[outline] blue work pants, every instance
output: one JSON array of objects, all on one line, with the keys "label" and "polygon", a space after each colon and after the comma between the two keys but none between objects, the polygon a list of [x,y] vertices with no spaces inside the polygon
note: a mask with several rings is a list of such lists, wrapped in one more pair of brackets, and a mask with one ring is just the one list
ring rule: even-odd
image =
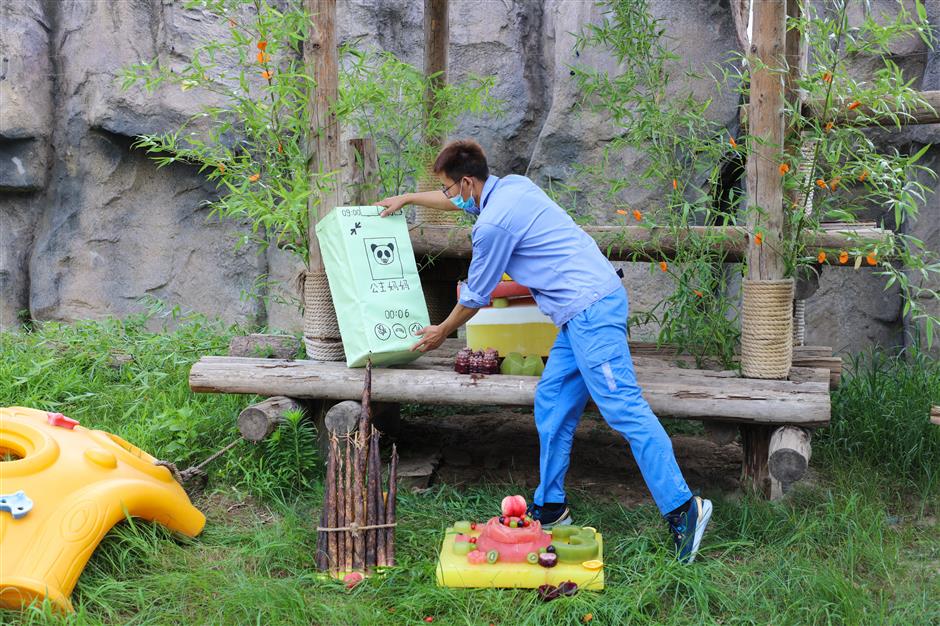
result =
[{"label": "blue work pants", "polygon": [[540,483],[535,494],[535,504],[565,502],[564,480],[569,464],[574,434],[590,395],[608,424],[627,440],[644,479],[659,510],[665,515],[688,501],[692,494],[677,464],[669,437],[641,394],[627,343],[626,325],[628,306],[626,291],[621,288],[596,302],[567,322],[560,330],[537,388],[535,402],[535,419],[540,441]]}]

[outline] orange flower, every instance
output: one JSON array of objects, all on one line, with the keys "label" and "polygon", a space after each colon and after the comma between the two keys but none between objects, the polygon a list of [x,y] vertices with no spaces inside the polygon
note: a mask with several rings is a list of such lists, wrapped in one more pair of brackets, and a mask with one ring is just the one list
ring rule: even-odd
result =
[{"label": "orange flower", "polygon": [[834,121],[830,121],[825,125],[824,130],[825,133],[829,133],[833,127],[834,125]]},{"label": "orange flower", "polygon": [[662,272],[666,272],[668,267],[666,262],[664,261],[660,261],[659,264],[659,266]]},{"label": "orange flower", "polygon": [[866,169],[858,178],[859,183],[860,182],[864,182],[868,176],[868,173]]},{"label": "orange flower", "polygon": [[260,178],[260,173],[255,173],[250,176],[248,180],[253,183],[258,181]]},{"label": "orange flower", "polygon": [[281,143],[279,141],[277,148],[277,149],[279,153],[283,153],[283,147]]},{"label": "orange flower", "polygon": [[755,234],[754,239],[754,243],[759,246],[762,245],[763,239],[763,233],[759,232]]},{"label": "orange flower", "polygon": [[627,211],[626,211],[622,209],[618,209],[617,208],[616,213],[622,215],[626,215],[628,214]]},{"label": "orange flower", "polygon": [[848,262],[849,256],[847,252],[843,250],[841,250],[839,256],[839,260],[840,264],[844,264]]},{"label": "orange flower", "polygon": [[870,253],[866,256],[866,260],[869,266],[875,266],[877,262],[877,259],[875,255],[876,254]]},{"label": "orange flower", "polygon": [[817,186],[823,189],[827,188],[827,183],[822,179],[817,179],[816,182]]},{"label": "orange flower", "polygon": [[220,173],[224,173],[226,169],[225,165],[223,163],[219,163],[218,166],[218,170]]},{"label": "orange flower", "polygon": [[825,72],[822,78],[822,81],[826,83],[830,83],[832,79],[832,75],[831,72],[826,71],[828,72]]},{"label": "orange flower", "polygon": [[263,52],[258,52],[257,57],[256,56],[258,64],[263,64],[270,60],[270,56]]},{"label": "orange flower", "polygon": [[729,136],[729,143],[732,148],[737,148],[738,144],[733,136]]},{"label": "orange flower", "polygon": [[267,46],[267,42],[264,40],[262,40],[257,43],[257,47],[261,52],[265,51]]},{"label": "orange flower", "polygon": [[841,177],[836,177],[831,180],[829,184],[829,188],[831,191],[835,191],[841,179]]},{"label": "orange flower", "polygon": [[860,106],[861,102],[857,100],[856,100],[847,106],[848,110],[853,110],[859,106]]},{"label": "orange flower", "polygon": [[640,221],[642,220],[642,213],[638,210],[633,210],[632,214],[635,219],[635,220]]},{"label": "orange flower", "polygon": [[273,72],[266,70],[261,73],[262,78],[269,80],[273,77]]},{"label": "orange flower", "polygon": [[788,173],[790,169],[790,166],[786,163],[781,163],[778,169],[779,169],[780,175],[784,175]]},{"label": "orange flower", "polygon": [[825,262],[827,257],[827,255],[825,251],[820,251],[817,256],[817,262],[821,264]]},{"label": "orange flower", "polygon": [[674,190],[677,190],[678,185],[677,180],[678,179],[673,178],[672,181],[672,185]]},{"label": "orange flower", "polygon": [[582,618],[582,622],[584,623],[588,623],[592,621],[593,619],[593,614],[591,613],[586,613]]},{"label": "orange flower", "polygon": [[700,298],[703,297],[703,293],[699,290],[695,289],[697,290],[694,290],[695,295]]}]

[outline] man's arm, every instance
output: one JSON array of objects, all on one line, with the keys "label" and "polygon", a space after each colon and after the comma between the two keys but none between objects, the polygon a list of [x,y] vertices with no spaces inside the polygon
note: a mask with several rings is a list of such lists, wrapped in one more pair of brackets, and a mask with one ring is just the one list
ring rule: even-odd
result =
[{"label": "man's arm", "polygon": [[468,279],[461,289],[459,302],[445,321],[439,325],[426,327],[419,332],[422,338],[412,349],[424,352],[438,348],[449,335],[476,314],[477,310],[489,304],[491,295],[505,270],[517,242],[517,237],[505,229],[491,225],[478,225],[473,238],[473,250]]},{"label": "man's arm", "polygon": [[429,208],[443,211],[452,210],[460,210],[440,191],[425,191],[427,192],[408,193],[386,198],[375,203],[379,206],[387,207],[381,214],[382,218],[400,210],[405,206],[411,204],[415,204]]}]

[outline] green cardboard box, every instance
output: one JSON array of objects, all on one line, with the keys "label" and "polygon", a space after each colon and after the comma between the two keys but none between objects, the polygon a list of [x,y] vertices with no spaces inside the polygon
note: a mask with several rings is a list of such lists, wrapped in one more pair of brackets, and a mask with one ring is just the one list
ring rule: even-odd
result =
[{"label": "green cardboard box", "polygon": [[315,227],[349,367],[364,367],[370,357],[374,365],[406,364],[421,356],[421,352],[413,352],[409,349],[419,340],[418,331],[430,323],[426,305],[405,218],[402,212],[383,218],[379,216],[382,207],[373,206],[335,207]]}]

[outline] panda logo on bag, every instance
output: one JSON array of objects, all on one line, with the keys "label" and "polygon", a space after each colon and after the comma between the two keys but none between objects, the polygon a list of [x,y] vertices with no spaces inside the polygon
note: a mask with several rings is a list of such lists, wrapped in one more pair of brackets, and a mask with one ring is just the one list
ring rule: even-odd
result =
[{"label": "panda logo on bag", "polygon": [[394,237],[383,237],[379,238],[367,238],[363,240],[373,280],[387,280],[403,278],[403,271],[398,252],[400,248]]},{"label": "panda logo on bag", "polygon": [[377,262],[382,265],[388,265],[392,263],[394,259],[394,251],[395,249],[393,241],[383,245],[377,244],[371,244],[370,247],[373,254]]}]

